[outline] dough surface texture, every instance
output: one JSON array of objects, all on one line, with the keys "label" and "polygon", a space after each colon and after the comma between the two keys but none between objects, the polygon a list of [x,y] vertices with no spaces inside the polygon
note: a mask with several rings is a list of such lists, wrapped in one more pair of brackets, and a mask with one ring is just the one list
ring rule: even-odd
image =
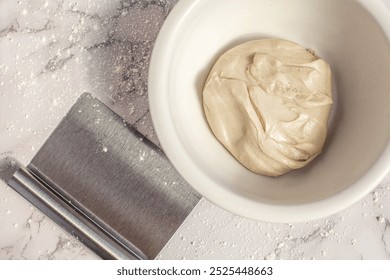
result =
[{"label": "dough surface texture", "polygon": [[215,136],[240,163],[253,172],[260,174],[274,177],[305,166],[321,153],[327,134],[329,116],[332,104],[332,79],[330,67],[326,62],[296,43],[278,39],[265,39],[245,43],[231,49],[222,55],[213,66],[206,81],[203,92],[203,105],[206,117],[210,127]]}]

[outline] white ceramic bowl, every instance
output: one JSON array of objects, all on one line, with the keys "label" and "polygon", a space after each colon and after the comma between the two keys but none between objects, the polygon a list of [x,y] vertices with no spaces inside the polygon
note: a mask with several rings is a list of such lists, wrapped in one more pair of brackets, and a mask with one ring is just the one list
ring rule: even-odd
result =
[{"label": "white ceramic bowl", "polygon": [[[181,0],[168,17],[159,35],[152,54],[149,78],[149,99],[153,123],[163,149],[180,174],[203,196],[220,206],[235,213],[258,220],[276,222],[295,222],[311,220],[335,213],[353,204],[373,190],[390,169],[390,14],[380,1],[369,0]],[[212,65],[223,52],[240,43],[250,40],[270,37],[291,40],[313,50],[330,64],[333,72],[337,97],[337,106],[326,145],[322,154],[307,167],[276,178],[270,178],[252,173],[238,163],[216,139],[209,128],[203,112],[201,94],[204,82]]]}]

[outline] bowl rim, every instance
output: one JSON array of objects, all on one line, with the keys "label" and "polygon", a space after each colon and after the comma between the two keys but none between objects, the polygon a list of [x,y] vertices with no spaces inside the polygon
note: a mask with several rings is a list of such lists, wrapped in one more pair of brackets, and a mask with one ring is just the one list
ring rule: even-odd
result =
[{"label": "bowl rim", "polygon": [[[169,109],[169,104],[165,94],[161,94],[168,89],[169,74],[162,75],[172,62],[170,58],[180,26],[187,16],[200,2],[209,0],[180,0],[169,14],[162,27],[155,42],[150,61],[148,80],[149,107],[153,125],[161,146],[169,160],[185,180],[198,192],[204,197],[219,206],[233,213],[249,218],[266,222],[286,223],[310,221],[332,215],[356,203],[376,188],[381,181],[390,171],[390,142],[385,148],[382,154],[368,171],[360,178],[343,191],[331,197],[315,202],[298,205],[274,205],[251,200],[245,197],[240,196],[232,191],[222,187],[204,174],[191,159],[181,141],[174,125],[173,118]],[[390,28],[383,28],[390,25],[390,11],[382,1],[355,0],[360,4],[375,18],[390,42]]]}]

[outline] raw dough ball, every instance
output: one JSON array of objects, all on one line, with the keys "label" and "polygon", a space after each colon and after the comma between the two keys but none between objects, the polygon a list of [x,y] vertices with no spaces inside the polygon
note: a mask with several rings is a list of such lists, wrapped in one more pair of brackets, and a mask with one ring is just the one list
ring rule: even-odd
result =
[{"label": "raw dough ball", "polygon": [[332,104],[332,80],[330,66],[323,60],[318,58],[299,44],[279,39],[264,39],[250,42],[237,46],[223,54],[214,65],[205,84],[203,95],[203,104],[207,120],[215,136],[239,162],[252,171],[263,175],[278,176],[295,169],[301,168],[313,160],[322,150],[327,134],[327,124]]}]

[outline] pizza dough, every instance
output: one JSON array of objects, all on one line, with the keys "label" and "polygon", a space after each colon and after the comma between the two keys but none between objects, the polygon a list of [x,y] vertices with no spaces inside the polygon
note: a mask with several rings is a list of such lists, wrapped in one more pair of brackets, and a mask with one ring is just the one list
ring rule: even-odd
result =
[{"label": "pizza dough", "polygon": [[250,42],[234,47],[222,55],[214,65],[206,81],[203,92],[203,104],[206,117],[212,131],[216,137],[239,162],[253,172],[269,176],[278,176],[295,169],[302,168],[314,159],[322,150],[327,134],[327,125],[332,103],[332,80],[330,67],[326,62],[296,43],[278,39],[264,39]]}]

